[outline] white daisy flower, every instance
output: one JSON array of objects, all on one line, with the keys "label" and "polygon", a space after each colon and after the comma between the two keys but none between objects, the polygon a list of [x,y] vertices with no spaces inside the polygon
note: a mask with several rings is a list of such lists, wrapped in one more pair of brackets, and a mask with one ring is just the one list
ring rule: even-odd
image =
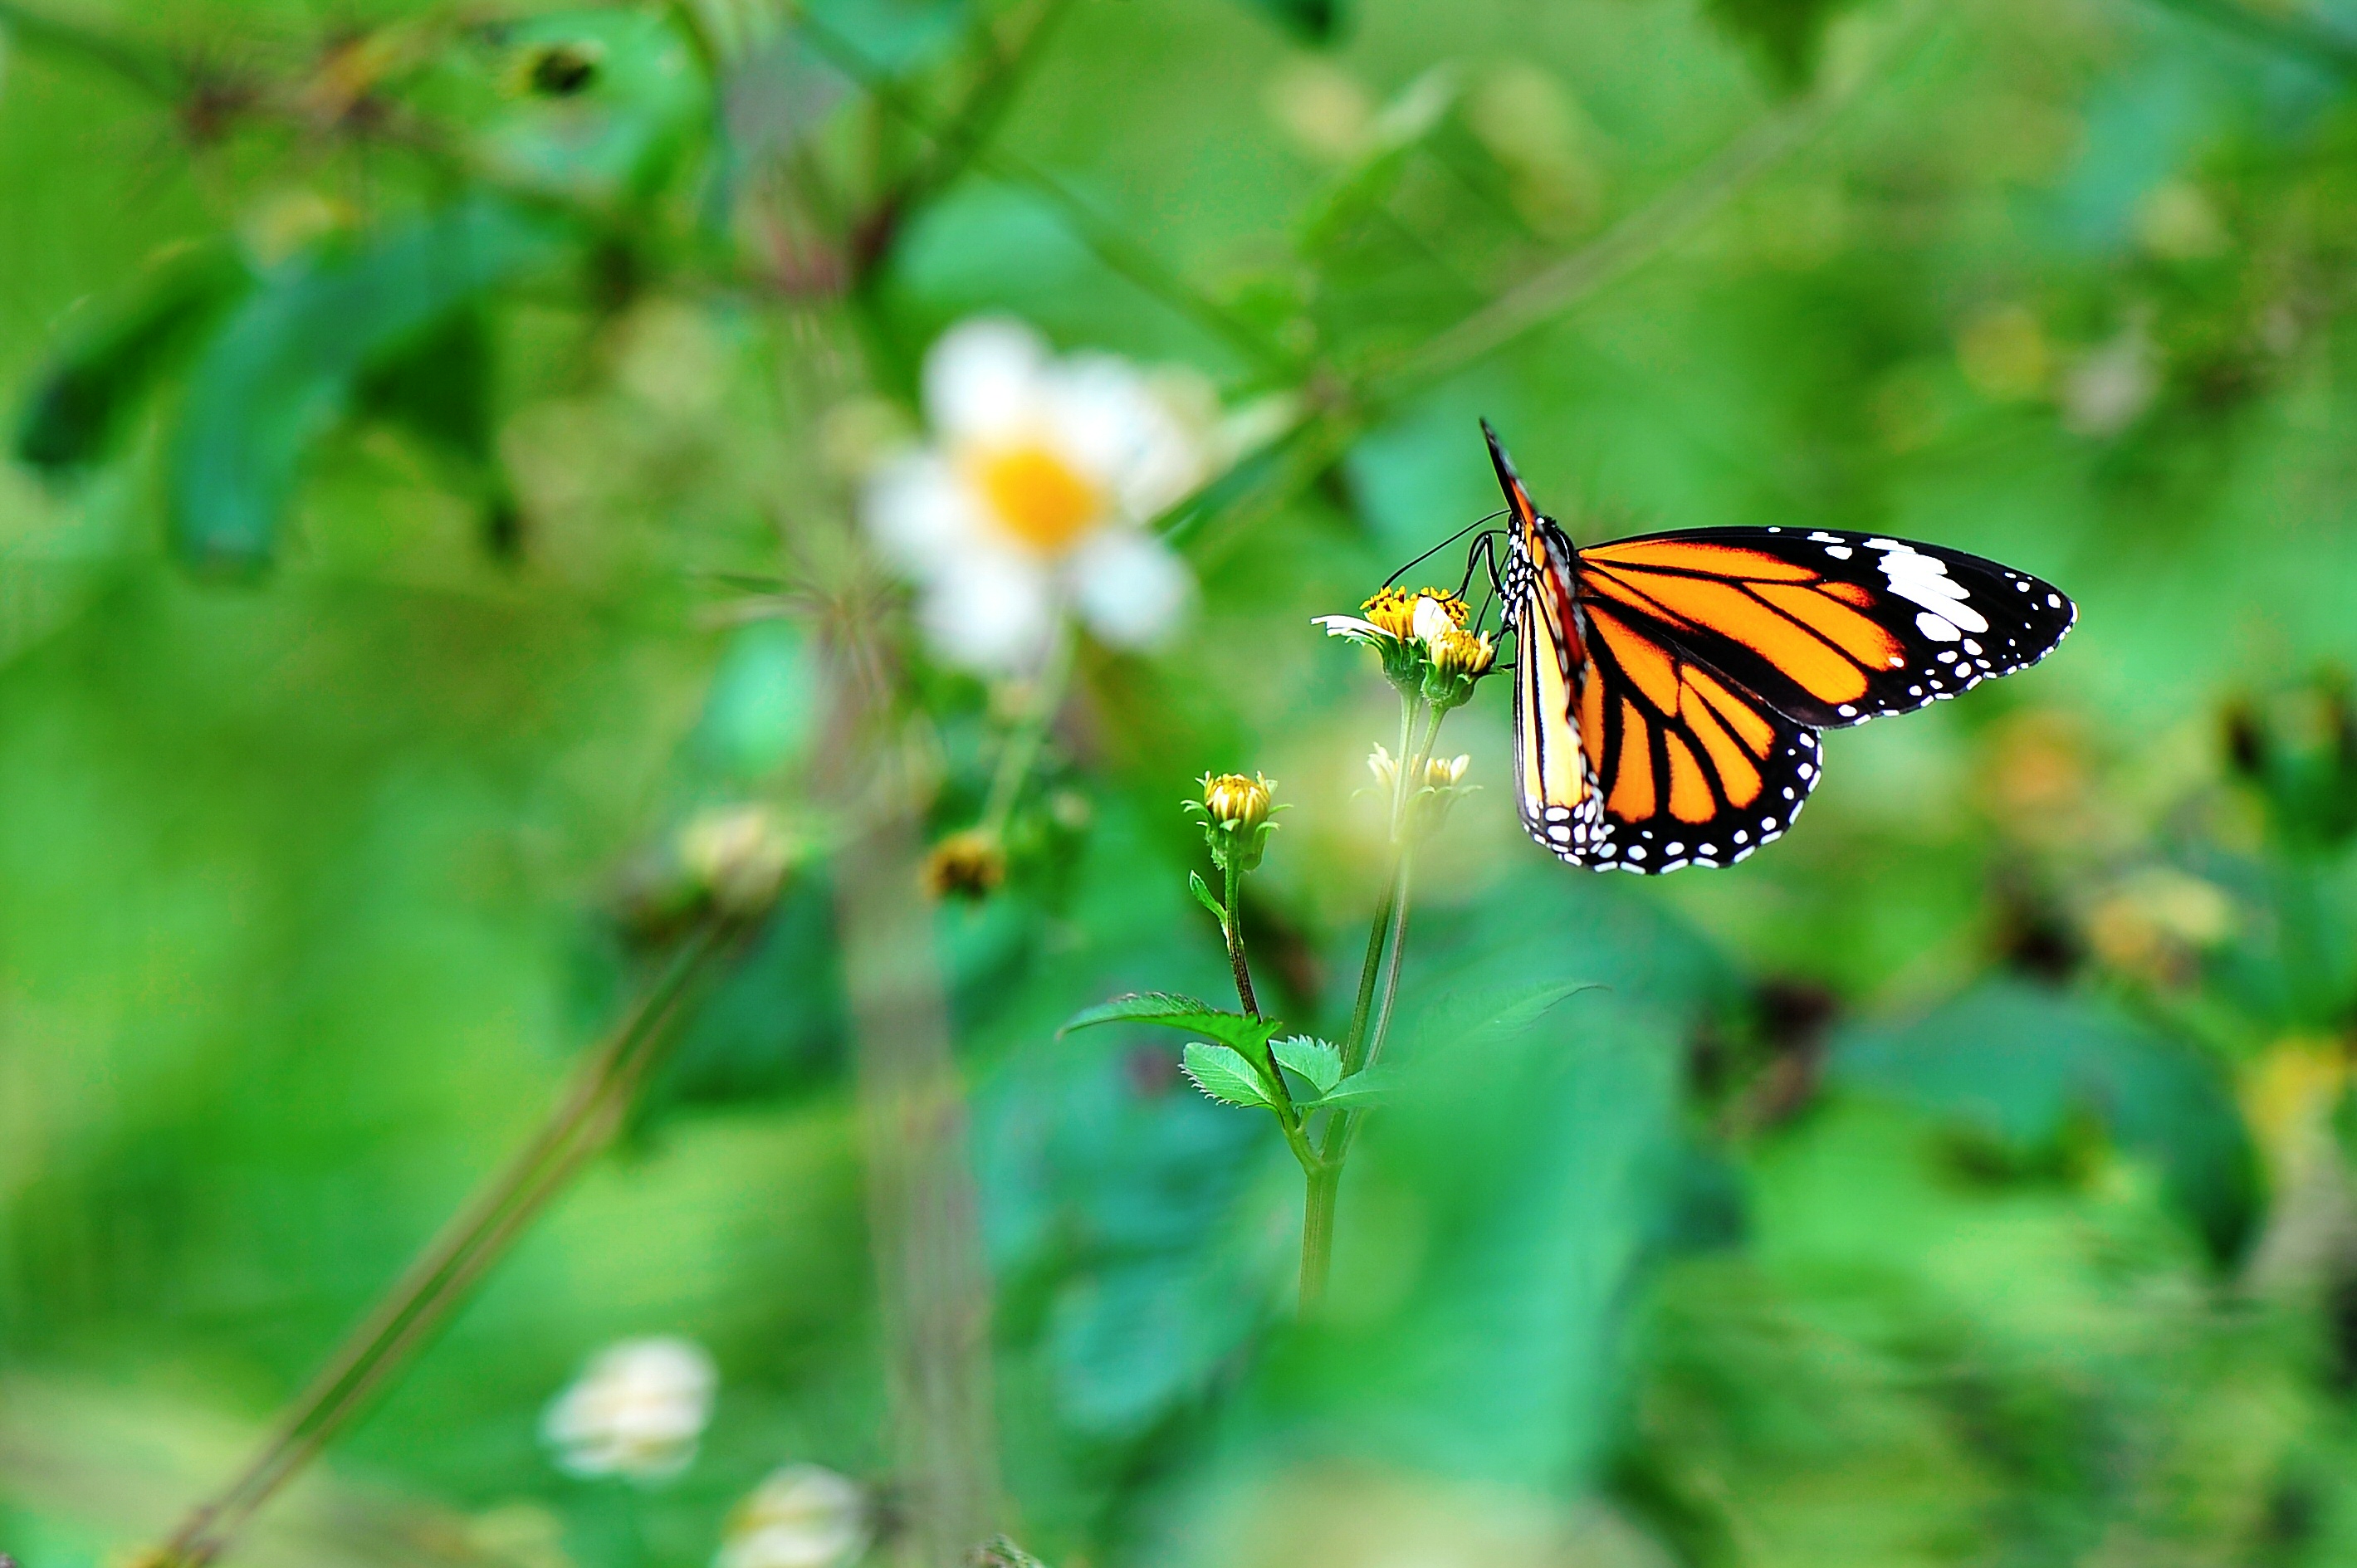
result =
[{"label": "white daisy flower", "polygon": [[935,342],[923,368],[923,399],[931,443],[887,461],[869,479],[863,500],[863,519],[877,543],[920,588],[920,623],[943,660],[986,674],[1019,674],[1038,663],[1063,617],[1073,615],[1108,646],[1154,647],[1174,631],[1193,599],[1194,582],[1183,562],[1145,525],[1202,483],[1215,467],[1216,408],[1200,380],[1151,375],[1112,355],[1057,356],[1033,329],[1006,318],[983,318],[960,324]]},{"label": "white daisy flower", "polygon": [[791,1465],[773,1472],[733,1511],[715,1568],[843,1568],[863,1556],[873,1541],[873,1509],[865,1488],[851,1479],[815,1465]]},{"label": "white daisy flower", "polygon": [[710,1356],[694,1342],[673,1336],[621,1341],[600,1352],[545,1411],[541,1432],[560,1467],[578,1477],[618,1476],[643,1483],[663,1479],[681,1472],[693,1458],[709,1416],[717,1378]]}]

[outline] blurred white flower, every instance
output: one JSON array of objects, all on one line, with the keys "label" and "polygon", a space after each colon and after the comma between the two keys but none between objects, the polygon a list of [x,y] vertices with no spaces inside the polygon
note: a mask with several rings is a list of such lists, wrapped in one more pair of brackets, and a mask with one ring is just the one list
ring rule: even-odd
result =
[{"label": "blurred white flower", "polygon": [[873,1510],[865,1489],[853,1480],[817,1466],[795,1465],[774,1471],[733,1511],[715,1568],[842,1568],[861,1557],[871,1544]]},{"label": "blurred white flower", "polygon": [[2061,401],[2064,425],[2075,434],[2098,437],[2113,436],[2126,429],[2146,413],[2161,389],[2161,372],[2148,328],[2148,312],[2133,312],[2118,335],[2082,355],[2064,378]]},{"label": "blurred white flower", "polygon": [[1057,358],[1039,334],[1012,319],[983,318],[957,326],[933,344],[923,369],[923,398],[931,443],[885,462],[867,482],[863,520],[880,547],[920,587],[921,626],[943,660],[986,673],[1021,673],[1042,657],[1062,616],[1072,613],[1107,645],[1149,648],[1174,630],[1194,595],[1189,569],[1144,525],[1206,479],[1214,467],[1217,410],[1207,385],[1193,378],[1150,375],[1125,360],[1099,353]]},{"label": "blurred white flower", "polygon": [[696,1344],[674,1336],[621,1341],[601,1351],[545,1411],[541,1430],[560,1467],[578,1477],[616,1476],[644,1482],[677,1475],[693,1459],[712,1405],[717,1378],[711,1358]]}]

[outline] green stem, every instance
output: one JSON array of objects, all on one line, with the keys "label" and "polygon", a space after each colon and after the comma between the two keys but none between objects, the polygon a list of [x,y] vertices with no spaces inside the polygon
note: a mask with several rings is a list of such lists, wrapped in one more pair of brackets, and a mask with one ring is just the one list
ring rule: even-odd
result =
[{"label": "green stem", "polygon": [[[1241,927],[1240,892],[1243,876],[1231,857],[1224,865],[1224,888],[1222,929],[1239,1001],[1245,1013],[1257,1020],[1261,1015],[1250,975]],[[1268,1065],[1273,1075],[1276,1070],[1272,1051]]]},{"label": "green stem", "polygon": [[1297,1313],[1304,1318],[1310,1316],[1322,1303],[1330,1269],[1336,1207],[1341,1172],[1340,1165],[1321,1163],[1308,1174],[1298,1291]]},{"label": "green stem", "polygon": [[622,1024],[583,1064],[558,1106],[534,1137],[420,1255],[285,1412],[260,1449],[233,1480],[188,1514],[162,1552],[163,1561],[185,1568],[210,1562],[225,1549],[242,1524],[330,1441],[378,1387],[414,1354],[543,1208],[616,1133],[671,1033],[668,1026],[691,983],[723,945],[720,923],[701,927]]},{"label": "green stem", "polygon": [[1074,638],[1068,625],[1060,626],[1028,711],[1006,742],[979,825],[980,832],[995,837],[1002,832],[1041,751],[1048,732],[1061,703],[1072,667]]}]

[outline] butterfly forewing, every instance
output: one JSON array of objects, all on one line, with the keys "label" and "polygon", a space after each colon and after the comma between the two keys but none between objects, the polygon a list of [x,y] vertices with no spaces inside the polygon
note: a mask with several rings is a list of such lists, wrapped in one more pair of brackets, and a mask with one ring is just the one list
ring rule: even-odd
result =
[{"label": "butterfly forewing", "polygon": [[2072,601],[2041,579],[1963,552],[1866,533],[1767,528],[1683,530],[1612,542],[1578,552],[1578,594],[1600,636],[1650,643],[1733,681],[1786,717],[1813,728],[1838,727],[1917,708],[2037,662],[2058,644],[2076,616]]}]

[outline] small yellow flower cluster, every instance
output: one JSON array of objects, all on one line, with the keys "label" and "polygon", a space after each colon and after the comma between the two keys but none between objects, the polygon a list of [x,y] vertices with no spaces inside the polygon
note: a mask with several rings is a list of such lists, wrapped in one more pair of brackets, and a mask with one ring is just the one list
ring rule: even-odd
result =
[{"label": "small yellow flower cluster", "polygon": [[1329,616],[1317,618],[1329,633],[1366,644],[1377,652],[1387,676],[1403,693],[1421,697],[1443,712],[1469,699],[1475,682],[1494,667],[1496,650],[1490,635],[1469,628],[1469,608],[1461,596],[1448,590],[1428,586],[1413,593],[1387,585],[1361,604],[1362,616]]},{"label": "small yellow flower cluster", "polygon": [[[1420,771],[1411,777],[1401,807],[1401,828],[1411,836],[1420,838],[1439,829],[1455,800],[1475,788],[1462,784],[1469,766],[1469,756],[1461,755],[1452,757],[1426,757]],[[1399,791],[1401,760],[1393,757],[1386,747],[1378,743],[1366,762],[1380,789],[1388,796]]]}]

